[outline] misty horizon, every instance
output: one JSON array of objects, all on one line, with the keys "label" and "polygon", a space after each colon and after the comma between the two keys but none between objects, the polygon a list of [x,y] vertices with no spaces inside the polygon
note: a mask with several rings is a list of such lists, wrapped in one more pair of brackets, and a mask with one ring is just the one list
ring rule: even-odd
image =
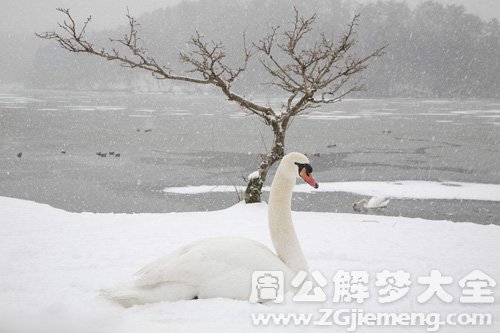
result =
[{"label": "misty horizon", "polygon": [[[53,7],[69,7],[75,18],[80,23],[91,13],[93,18],[87,32],[99,34],[105,28],[106,34],[123,33],[117,31],[116,27],[123,27],[126,22],[125,16],[127,5],[118,0],[94,1],[83,3],[67,0],[51,0],[42,4],[37,2],[28,8],[29,1],[21,1],[7,5],[2,2],[1,6],[5,9],[6,19],[0,23],[0,28],[4,33],[3,42],[4,47],[0,50],[0,55],[4,60],[0,65],[0,83],[5,84],[15,82],[25,85],[32,85],[30,77],[40,74],[39,69],[43,61],[49,61],[44,67],[49,66],[54,73],[58,71],[56,64],[50,62],[48,51],[53,49],[54,45],[35,37],[33,32],[49,31],[55,28],[57,23],[62,17]],[[188,40],[195,28],[188,23],[191,18],[199,22],[200,18],[190,17],[188,13],[183,14],[186,21],[183,26],[181,33],[169,34],[162,31],[161,25],[149,20],[159,20],[158,8],[164,8],[174,6],[166,12],[174,10],[181,0],[151,0],[140,6],[132,5],[128,7],[132,15],[136,17],[141,25],[146,28],[156,26],[157,31],[150,30],[144,42],[174,39],[179,40],[178,35],[182,35],[184,39],[177,42],[178,47],[182,47],[182,42]],[[435,1],[440,4],[464,5],[467,13],[479,14],[485,23],[492,17],[499,17],[500,9],[500,3],[495,5],[493,1],[476,2],[464,0]],[[213,23],[207,22],[205,26],[197,27],[200,31],[208,32],[211,38],[218,39],[217,32],[211,32]],[[242,31],[252,26],[251,19],[243,26],[238,22],[231,27],[231,31]],[[105,73],[110,66],[105,66],[96,61],[92,68],[96,67],[97,73]],[[412,11],[423,2],[416,0],[402,1],[407,4]],[[167,49],[169,57],[166,61],[177,63],[177,51],[172,53]],[[366,5],[357,5],[356,3],[370,3],[367,1],[353,1],[350,6],[356,11]],[[400,42],[392,41],[393,45],[389,47],[389,52],[396,52]],[[86,66],[86,59],[78,56],[70,61],[80,61],[82,66]],[[380,43],[384,43],[385,34],[391,35],[395,33],[388,30],[381,35]],[[420,50],[406,56],[412,58],[418,57]],[[62,54],[63,59],[68,59],[61,50],[53,50],[58,54]],[[361,18],[361,27],[367,24],[368,19]],[[219,9],[224,16],[224,5]],[[123,81],[124,74],[122,73],[119,80]],[[214,18],[218,15],[214,13],[209,14]],[[486,53],[478,50],[477,55]],[[389,26],[385,29],[399,29]],[[54,76],[44,73],[44,77]],[[396,1],[392,6],[402,2]],[[259,34],[253,34],[257,39]],[[196,6],[197,0],[192,2]],[[153,50],[158,47],[152,45]],[[379,87],[380,82],[374,84]],[[47,84],[51,85],[49,78]],[[92,89],[89,85],[86,89]]]}]

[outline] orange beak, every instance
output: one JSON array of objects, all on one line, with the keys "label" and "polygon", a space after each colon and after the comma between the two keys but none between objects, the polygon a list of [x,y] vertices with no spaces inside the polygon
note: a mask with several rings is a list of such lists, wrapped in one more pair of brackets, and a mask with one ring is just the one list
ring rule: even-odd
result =
[{"label": "orange beak", "polygon": [[302,179],[307,183],[316,189],[319,187],[319,186],[315,179],[307,172],[305,168],[303,168],[299,174]]}]

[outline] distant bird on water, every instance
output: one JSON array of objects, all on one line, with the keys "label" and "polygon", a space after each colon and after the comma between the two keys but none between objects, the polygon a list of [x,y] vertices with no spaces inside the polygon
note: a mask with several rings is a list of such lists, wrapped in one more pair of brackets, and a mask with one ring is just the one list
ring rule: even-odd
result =
[{"label": "distant bird on water", "polygon": [[21,152],[20,151],[17,155],[18,158],[21,158],[23,153]]},{"label": "distant bird on water", "polygon": [[360,201],[356,202],[352,205],[353,210],[357,212],[367,211],[373,209],[381,209],[386,208],[390,200],[391,199],[389,199],[385,197],[373,197],[368,200],[366,199],[361,199]]}]

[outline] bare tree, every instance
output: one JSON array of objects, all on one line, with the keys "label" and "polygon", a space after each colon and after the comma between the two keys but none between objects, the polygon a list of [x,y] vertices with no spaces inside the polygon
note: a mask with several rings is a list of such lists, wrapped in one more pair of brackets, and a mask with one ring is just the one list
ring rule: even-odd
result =
[{"label": "bare tree", "polygon": [[[306,36],[312,32],[317,16],[302,17],[296,8],[294,18],[289,29],[272,28],[268,35],[249,47],[243,34],[244,45],[241,65],[237,67],[228,65],[224,44],[220,42],[208,41],[197,32],[190,40],[192,51],[180,54],[180,61],[191,67],[182,75],[174,74],[170,68],[160,64],[138,44],[139,40],[136,19],[128,13],[129,30],[122,39],[109,39],[117,47],[112,49],[98,48],[86,39],[86,29],[91,20],[91,16],[78,28],[69,10],[58,8],[66,17],[62,23],[58,23],[61,32],[48,32],[36,34],[39,38],[56,40],[62,48],[71,52],[95,55],[109,61],[118,61],[123,67],[137,68],[148,71],[157,79],[174,80],[216,86],[231,101],[238,103],[243,110],[257,116],[273,131],[273,142],[271,150],[264,155],[260,164],[257,177],[249,179],[245,195],[246,202],[260,202],[262,187],[271,166],[285,155],[285,135],[294,117],[308,109],[337,102],[350,93],[363,88],[359,81],[351,82],[354,75],[366,69],[368,60],[383,54],[384,47],[377,49],[362,57],[356,57],[351,50],[355,44],[355,31],[360,15],[355,15],[338,43],[323,34],[312,44],[305,42]],[[278,110],[265,105],[260,105],[234,92],[233,83],[246,70],[251,57],[256,57],[272,79],[269,83],[286,93],[287,99]]]}]

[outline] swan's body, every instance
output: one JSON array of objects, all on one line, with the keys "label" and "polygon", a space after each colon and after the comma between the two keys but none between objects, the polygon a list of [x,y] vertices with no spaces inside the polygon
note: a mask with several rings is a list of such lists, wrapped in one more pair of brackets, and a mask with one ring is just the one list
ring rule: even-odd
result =
[{"label": "swan's body", "polygon": [[135,281],[120,285],[113,289],[102,291],[103,295],[125,306],[165,301],[170,301],[220,297],[245,300],[249,298],[251,291],[251,278],[254,270],[272,270],[283,271],[286,277],[290,277],[294,274],[272,251],[260,243],[249,239],[233,237],[216,237],[202,240],[192,243],[154,261],[137,272]]},{"label": "swan's body", "polygon": [[299,271],[308,269],[307,263],[300,247],[291,219],[291,200],[293,187],[297,176],[297,164],[301,174],[308,183],[317,187],[316,181],[308,174],[303,174],[301,167],[308,166],[308,160],[303,154],[291,153],[285,156],[279,166],[274,179],[269,200],[269,227],[276,254],[262,244],[245,238],[229,237],[210,238],[195,242],[157,260],[137,272],[135,280],[112,289],[101,291],[104,296],[125,306],[163,301],[170,301],[220,297],[236,299],[248,299],[251,293],[251,278],[253,272],[261,270],[282,271],[287,281]]},{"label": "swan's body", "polygon": [[373,197],[368,200],[367,199],[363,199],[353,204],[353,210],[359,212],[363,210],[378,209],[386,208],[390,200],[391,199],[389,199],[385,197]]}]

